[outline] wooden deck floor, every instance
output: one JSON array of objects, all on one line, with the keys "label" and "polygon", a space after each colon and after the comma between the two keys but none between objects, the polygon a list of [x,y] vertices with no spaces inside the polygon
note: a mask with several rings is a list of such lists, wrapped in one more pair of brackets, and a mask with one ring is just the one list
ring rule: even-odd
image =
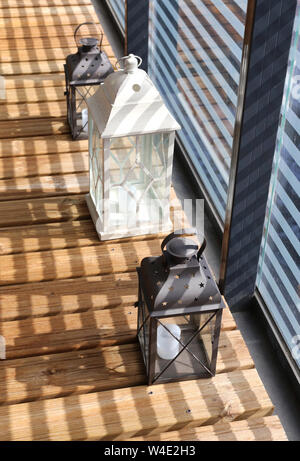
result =
[{"label": "wooden deck floor", "polygon": [[[286,436],[277,417],[272,415],[273,406],[260,379],[244,342],[228,309],[224,315],[216,377],[209,380],[198,380],[147,387],[140,353],[136,341],[136,311],[132,305],[137,298],[137,280],[135,268],[143,257],[160,253],[161,236],[133,238],[121,241],[99,242],[86,206],[84,196],[88,189],[87,141],[71,141],[66,119],[63,66],[65,55],[75,50],[72,35],[76,24],[97,18],[89,0],[0,0],[0,74],[5,78],[6,94],[0,105],[0,334],[4,336],[7,346],[7,360],[0,362],[0,440],[285,440]],[[109,43],[105,40],[105,51],[113,58]]]}]

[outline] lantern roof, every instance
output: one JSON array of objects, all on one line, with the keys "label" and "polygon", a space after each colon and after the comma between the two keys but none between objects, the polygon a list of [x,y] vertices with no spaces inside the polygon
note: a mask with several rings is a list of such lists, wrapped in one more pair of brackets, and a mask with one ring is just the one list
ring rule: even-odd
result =
[{"label": "lantern roof", "polygon": [[97,90],[94,95],[87,99],[87,106],[102,138],[111,138],[147,134],[161,132],[170,132],[180,129],[180,125],[176,121],[167,108],[159,93],[146,72],[138,68],[139,65],[137,57],[130,55],[122,58],[123,64],[123,68],[115,72],[107,77]]},{"label": "lantern roof", "polygon": [[162,245],[162,250],[166,242],[166,250],[163,251],[163,255],[156,257],[148,257],[143,259],[139,271],[140,282],[144,296],[150,315],[156,317],[167,317],[175,315],[191,314],[216,311],[225,307],[225,304],[221,296],[213,275],[205,258],[202,252],[206,244],[201,246],[200,250],[194,240],[178,237],[174,238],[174,234],[170,234],[167,239],[173,236],[169,241],[165,240]]},{"label": "lantern roof", "polygon": [[70,85],[76,85],[74,86],[100,84],[113,70],[112,66],[105,52],[101,51],[97,46],[96,38],[86,38],[81,40],[82,46],[78,47],[77,53],[71,54],[66,58],[65,71]]}]

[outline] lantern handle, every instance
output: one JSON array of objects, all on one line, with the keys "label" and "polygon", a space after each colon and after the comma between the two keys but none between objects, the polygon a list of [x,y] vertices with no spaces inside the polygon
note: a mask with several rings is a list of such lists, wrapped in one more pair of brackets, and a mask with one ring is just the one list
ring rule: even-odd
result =
[{"label": "lantern handle", "polygon": [[[131,56],[124,56],[117,60],[115,64],[115,68],[118,70],[125,70],[120,67],[120,63],[121,61],[126,59],[130,57]],[[137,67],[140,67],[142,63],[142,61],[143,61],[141,57],[136,55],[130,55],[136,58],[139,62],[138,61]]]},{"label": "lantern handle", "polygon": [[[179,234],[184,235],[194,235],[198,236],[197,230],[194,226],[193,228],[186,228],[172,232],[165,238],[161,244],[162,253],[167,243],[174,238],[176,238]],[[204,237],[201,245],[197,253],[197,259],[199,260],[200,257],[204,250],[206,246],[206,240]]]},{"label": "lantern handle", "polygon": [[[84,22],[77,26],[74,32],[74,40],[76,44],[77,48],[78,47],[77,38],[77,34],[80,28],[84,25],[95,25],[97,28],[97,26],[94,22],[90,21],[91,22]],[[101,51],[103,39],[104,34],[101,31],[100,36],[100,46],[99,44],[100,51]]]}]

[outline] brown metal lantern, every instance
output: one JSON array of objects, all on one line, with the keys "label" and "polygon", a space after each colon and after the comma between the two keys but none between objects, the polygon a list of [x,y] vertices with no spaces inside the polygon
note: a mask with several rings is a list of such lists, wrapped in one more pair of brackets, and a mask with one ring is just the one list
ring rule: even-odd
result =
[{"label": "brown metal lantern", "polygon": [[74,39],[77,46],[77,53],[69,55],[66,59],[66,64],[64,64],[66,88],[65,94],[67,101],[67,116],[73,139],[81,138],[85,140],[88,136],[88,114],[85,101],[87,97],[91,96],[108,75],[113,72],[113,68],[105,52],[101,50],[103,37],[102,33],[100,40],[95,37],[88,37],[77,39],[77,35],[80,28],[85,25],[97,25],[92,22],[86,22],[78,25],[74,32]]},{"label": "brown metal lantern", "polygon": [[139,278],[138,321],[138,338],[142,352],[148,378],[148,384],[211,377],[215,375],[219,336],[221,324],[222,312],[225,305],[206,260],[202,253],[205,247],[205,238],[200,246],[195,240],[182,235],[196,235],[196,229],[185,229],[170,234],[162,243],[162,255],[157,257],[148,257],[143,259],[140,266],[137,270]]}]

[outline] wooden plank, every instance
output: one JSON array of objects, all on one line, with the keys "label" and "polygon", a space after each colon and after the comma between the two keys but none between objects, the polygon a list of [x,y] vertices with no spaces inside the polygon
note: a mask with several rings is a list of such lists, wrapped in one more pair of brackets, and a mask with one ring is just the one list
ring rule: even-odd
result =
[{"label": "wooden plank", "polygon": [[4,285],[70,278],[71,277],[82,277],[92,275],[103,275],[112,272],[122,272],[135,271],[136,267],[144,257],[161,253],[160,244],[160,240],[151,239],[144,241],[138,241],[119,243],[104,242],[99,246],[85,247],[35,252],[29,252],[25,254],[4,255],[0,256],[0,285]]},{"label": "wooden plank", "polygon": [[62,73],[58,74],[45,74],[29,75],[21,76],[23,75],[13,76],[5,76],[5,86],[7,92],[12,89],[39,88],[45,88],[61,86],[65,87],[65,75]]},{"label": "wooden plank", "polygon": [[[12,201],[0,201],[0,228],[10,227],[10,226],[39,224],[46,223],[66,221],[73,221],[79,219],[85,219],[90,218],[84,195],[74,195],[70,196],[47,197],[40,199],[36,199]],[[178,202],[171,196],[173,209],[176,210],[178,206]]]},{"label": "wooden plank", "polygon": [[257,419],[253,418],[245,420],[229,422],[220,422],[211,426],[207,426],[188,428],[183,429],[179,431],[162,432],[154,436],[138,437],[131,438],[130,441],[175,441],[208,441],[213,442],[220,441],[224,442],[231,441],[288,441],[287,437],[278,417],[275,415]]},{"label": "wooden plank", "polygon": [[4,76],[9,75],[31,74],[50,73],[55,73],[59,72],[63,73],[65,60],[54,60],[52,61],[30,62],[22,62],[22,61],[11,63],[0,63],[0,74]]},{"label": "wooden plank", "polygon": [[138,345],[134,343],[125,345],[94,349],[85,351],[77,351],[58,354],[38,356],[0,362],[0,400],[1,404],[9,405],[28,401],[50,399],[70,395],[113,389],[121,387],[134,386],[146,383],[144,366]]},{"label": "wooden plank", "polygon": [[24,200],[0,202],[0,228],[4,227],[26,225],[75,220],[80,219],[88,219],[90,216],[86,203],[84,195],[72,195],[74,196],[47,197],[42,199]]},{"label": "wooden plank", "polygon": [[[13,138],[36,137],[41,135],[45,136],[69,133],[69,127],[65,116],[61,118],[53,119],[48,119],[40,118],[38,123],[33,123],[32,120],[20,120],[0,121],[0,138],[7,139],[13,137]],[[72,139],[70,135],[70,140]]]},{"label": "wooden plank", "polygon": [[0,138],[14,138],[19,137],[21,138],[29,136],[39,136],[43,135],[46,136],[54,134],[64,134],[69,133],[69,128],[68,123],[64,116],[60,119],[39,119],[38,123],[33,123],[31,119],[25,120],[17,120],[15,121],[11,120],[8,122],[0,122]]},{"label": "wooden plank", "polygon": [[[11,19],[24,18],[28,19],[31,17],[42,17],[46,20],[49,15],[52,18],[59,16],[63,18],[69,15],[92,15],[96,18],[97,17],[92,3],[89,4],[75,5],[67,5],[43,6],[38,4],[34,7],[30,6],[23,7],[23,4],[18,5],[18,7],[14,7],[4,8],[5,7],[0,8],[0,18],[7,18]],[[64,20],[62,20],[60,24],[65,24]]]},{"label": "wooden plank", "polygon": [[23,178],[0,180],[0,200],[11,200],[47,196],[73,194],[88,192],[89,184],[88,173],[78,173],[76,174],[56,175],[50,176]]},{"label": "wooden plank", "polygon": [[66,135],[61,135],[26,137],[25,138],[19,137],[15,138],[1,139],[0,144],[0,158],[9,157],[27,156],[47,154],[55,154],[86,151],[88,150],[88,140],[72,140],[70,134],[64,134]]},{"label": "wooden plank", "polygon": [[[77,48],[74,42],[71,47],[66,48],[66,44],[62,44],[63,48],[39,49],[20,49],[10,50],[1,51],[0,56],[0,61],[3,63],[25,61],[38,61],[59,60],[64,59],[70,54],[77,53]],[[110,59],[114,58],[114,53],[110,45],[103,45],[102,49],[103,49]]]},{"label": "wooden plank", "polygon": [[[74,33],[74,25],[67,25],[45,26],[19,27],[6,27],[0,29],[0,39],[9,39],[13,40],[23,38],[28,39],[32,39],[38,37],[73,37]],[[95,19],[94,17],[89,19]]]},{"label": "wooden plank", "polygon": [[[36,37],[18,38],[9,39],[9,38],[1,40],[1,50],[12,50],[10,51],[19,50],[36,50],[38,54],[40,49],[45,49],[62,48],[69,47],[75,50],[77,49],[74,39],[73,35],[61,36],[50,36]],[[107,39],[104,35],[102,45],[105,46],[110,45]],[[75,24],[74,27],[75,30]]]},{"label": "wooden plank", "polygon": [[[109,274],[101,276],[96,276],[72,279],[33,283],[0,287],[0,318],[1,322],[61,314],[66,314],[84,312],[92,309],[96,310],[128,306],[132,306],[137,299],[137,295],[138,285],[136,272],[128,272],[130,273]],[[223,320],[224,328],[229,329],[234,329],[235,325],[234,321],[228,310],[228,315],[225,315]]]},{"label": "wooden plank", "polygon": [[[9,112],[9,108],[12,103],[17,104],[24,103],[32,105],[32,103],[38,102],[41,103],[47,101],[47,102],[58,101],[65,101],[66,99],[64,92],[65,88],[63,84],[55,87],[53,86],[48,88],[46,87],[11,89],[7,89],[5,93],[5,99],[0,100],[1,111],[6,110],[4,111]],[[2,106],[6,104],[6,108]],[[11,107],[19,107],[14,105]]]},{"label": "wooden plank", "polygon": [[[88,172],[78,172],[79,173],[45,175],[41,177],[40,176],[24,177],[18,177],[11,179],[6,179],[0,180],[0,200],[12,200],[28,198],[28,199],[41,197],[52,196],[87,193],[89,189],[89,179]],[[178,227],[178,214],[176,222],[176,226]],[[39,164],[43,164],[41,163],[42,156],[39,160]],[[183,216],[183,213],[178,213]]]},{"label": "wooden plank", "polygon": [[[88,151],[88,140],[72,140],[71,135],[58,135],[23,137],[25,138],[19,137],[15,138],[1,139],[0,144],[0,157],[21,156],[32,155],[37,154],[37,156],[43,154],[75,152]],[[132,146],[129,142],[126,146],[126,140],[120,139],[119,143],[114,143],[114,147],[111,149],[118,149]],[[49,119],[48,123],[53,123]],[[23,122],[19,122],[20,127]],[[2,125],[0,121],[0,127]]]},{"label": "wooden plank", "polygon": [[[28,401],[49,399],[69,395],[103,391],[123,387],[135,386],[147,383],[144,364],[138,343],[129,344],[105,348],[96,348],[79,352],[77,351],[65,353],[11,360],[0,363],[0,404],[9,405]],[[238,330],[227,332],[222,332],[220,338],[220,345],[216,373],[224,373],[239,369],[252,369],[254,365],[246,346]],[[235,350],[239,351],[238,358],[236,353],[231,353]]]},{"label": "wooden plank", "polygon": [[[40,6],[38,7],[47,6],[54,6],[77,5],[87,5],[91,4],[91,0],[22,0],[22,7],[33,7]],[[8,8],[19,7],[20,5],[20,0],[1,0],[0,7],[3,8]]]},{"label": "wooden plank", "polygon": [[[93,21],[98,22],[97,17],[90,11],[74,14],[66,15],[58,16],[60,15],[55,16],[51,15],[47,16],[36,16],[14,17],[10,18],[6,17],[0,17],[0,28],[14,28],[38,27],[42,26],[43,27],[60,26],[64,24],[67,25],[72,25],[75,30],[76,25],[84,22],[84,20],[89,21]],[[1,8],[0,11],[1,14]]]},{"label": "wooden plank", "polygon": [[64,315],[59,315],[37,318],[30,318],[14,321],[3,322],[0,326],[1,335],[5,337],[7,350],[7,359],[17,358],[64,352],[83,349],[89,349],[101,346],[107,346],[130,343],[135,341],[137,324],[136,313],[136,309],[131,306],[122,306],[111,309],[97,310]]},{"label": "wooden plank", "polygon": [[231,420],[265,416],[272,413],[273,406],[255,369],[218,374],[213,379],[188,381],[183,383],[171,383],[167,385],[141,386],[106,391],[34,402],[11,405],[8,414],[7,407],[0,408],[0,434],[1,440],[114,440],[126,440],[135,435],[154,434],[164,431],[215,423],[224,418]]},{"label": "wooden plank", "polygon": [[[51,250],[65,248],[100,245],[104,243],[100,241],[94,225],[91,219],[69,222],[55,223],[33,226],[22,226],[0,229],[0,255],[9,254],[26,253],[24,252]],[[158,238],[162,240],[165,236],[165,233],[160,233],[147,236],[141,235],[119,239],[114,239],[114,243],[119,243],[127,241],[137,241]]]},{"label": "wooden plank", "polygon": [[89,166],[88,157],[88,153],[86,152],[76,152],[59,154],[41,155],[34,155],[14,158],[14,157],[0,159],[0,179],[35,176],[39,176],[61,174],[77,172],[88,171]]},{"label": "wooden plank", "polygon": [[52,118],[59,118],[63,116],[66,116],[67,112],[66,101],[55,101],[51,102],[26,103],[16,104],[0,105],[0,120],[12,120],[23,119],[38,118],[42,117],[51,119]]}]

